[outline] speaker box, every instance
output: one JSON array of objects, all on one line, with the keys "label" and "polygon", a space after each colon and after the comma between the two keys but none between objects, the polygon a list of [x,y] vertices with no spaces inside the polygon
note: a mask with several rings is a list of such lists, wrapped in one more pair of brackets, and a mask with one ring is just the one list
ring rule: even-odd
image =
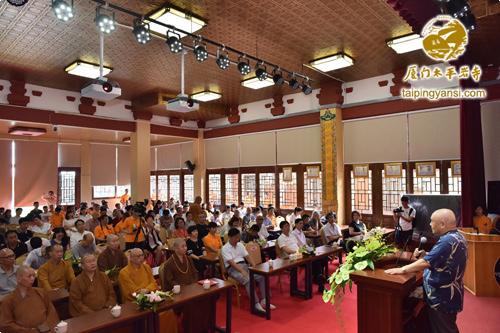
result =
[{"label": "speaker box", "polygon": [[487,209],[488,213],[499,214],[500,214],[500,181],[489,181],[488,184],[488,205]]},{"label": "speaker box", "polygon": [[194,171],[195,167],[195,163],[194,165],[190,160],[188,160],[184,162],[185,165],[189,171]]}]

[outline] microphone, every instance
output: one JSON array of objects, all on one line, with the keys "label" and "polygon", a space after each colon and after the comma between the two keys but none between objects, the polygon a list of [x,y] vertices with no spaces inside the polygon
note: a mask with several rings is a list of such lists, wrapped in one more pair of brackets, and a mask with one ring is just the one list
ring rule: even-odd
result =
[{"label": "microphone", "polygon": [[411,240],[412,236],[413,235],[409,235],[405,243],[399,256],[398,257],[397,261],[396,261],[395,265],[396,267],[398,263],[408,243]]},{"label": "microphone", "polygon": [[[427,238],[426,237],[422,237],[421,236],[420,241],[418,248],[418,251],[421,251],[424,245],[427,241]],[[413,255],[413,251],[410,257],[410,261]],[[421,235],[424,233],[419,234]]]}]

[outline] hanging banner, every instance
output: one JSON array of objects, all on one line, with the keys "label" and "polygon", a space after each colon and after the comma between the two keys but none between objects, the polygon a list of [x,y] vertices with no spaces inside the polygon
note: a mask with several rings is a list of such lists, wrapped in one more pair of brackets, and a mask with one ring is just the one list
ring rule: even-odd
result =
[{"label": "hanging banner", "polygon": [[322,196],[323,200],[322,207],[323,212],[338,212],[337,181],[337,157],[336,134],[337,122],[336,109],[326,109],[320,110],[321,137],[322,173]]}]

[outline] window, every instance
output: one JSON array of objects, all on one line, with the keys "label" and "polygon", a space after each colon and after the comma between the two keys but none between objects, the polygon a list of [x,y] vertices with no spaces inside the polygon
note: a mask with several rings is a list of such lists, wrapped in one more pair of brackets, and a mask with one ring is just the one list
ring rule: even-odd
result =
[{"label": "window", "polygon": [[279,183],[280,191],[280,208],[285,209],[294,209],[297,205],[297,176],[296,172],[292,172],[292,181],[283,182],[283,173],[280,173],[279,178],[280,176],[280,185]]},{"label": "window", "polygon": [[416,177],[416,171],[417,170],[413,169],[413,179],[414,185],[413,184],[414,194],[425,194],[429,195],[434,194],[440,194],[440,172],[439,168],[436,168],[436,173],[435,177]]},{"label": "window", "polygon": [[259,175],[260,185],[259,183],[260,190],[259,188],[260,194],[260,204],[263,206],[267,206],[270,204],[274,207],[276,202],[275,183],[275,173],[260,173]]},{"label": "window", "polygon": [[176,201],[179,200],[180,200],[180,175],[170,175],[169,188],[170,186],[170,197],[175,199]]},{"label": "window", "polygon": [[168,175],[159,175],[158,178],[158,200],[167,201],[171,198],[168,197]]},{"label": "window", "polygon": [[351,173],[351,202],[352,210],[356,210],[361,213],[372,214],[372,170],[369,170],[369,177],[361,178],[355,178],[352,170]]},{"label": "window", "polygon": [[256,206],[256,175],[254,174],[243,174],[241,175],[242,183],[242,201],[246,202],[245,203],[245,206]]},{"label": "window", "polygon": [[304,203],[305,209],[313,209],[313,205],[318,205],[321,210],[322,198],[322,186],[321,171],[319,174],[319,178],[307,178],[307,172],[304,172]]},{"label": "window", "polygon": [[402,177],[385,177],[385,170],[382,170],[382,192],[383,210],[383,214],[388,215],[393,215],[393,209],[400,206],[400,200],[401,196],[407,192],[406,177],[406,170],[402,168]]},{"label": "window", "polygon": [[157,200],[158,199],[157,196],[156,181],[156,177],[155,175],[151,175],[150,178],[150,193],[151,197],[153,200]]},{"label": "window", "polygon": [[461,195],[461,177],[452,177],[452,172],[451,168],[448,168],[448,186],[449,194],[457,195]]},{"label": "window", "polygon": [[93,198],[115,198],[116,192],[115,194],[116,189],[115,186],[94,186],[93,189]]},{"label": "window", "polygon": [[76,193],[76,171],[59,171],[59,205],[75,205],[76,203],[75,197]]},{"label": "window", "polygon": [[238,199],[238,174],[226,174],[225,177],[225,187],[226,197],[225,199],[226,205],[234,204],[238,205],[239,204]]},{"label": "window", "polygon": [[185,201],[189,201],[190,203],[194,202],[194,175],[190,174],[186,174],[185,176],[184,174],[184,199]]},{"label": "window", "polygon": [[219,174],[209,174],[208,179],[209,184],[208,190],[209,194],[208,194],[210,203],[211,201],[215,205],[221,205],[221,175]]}]

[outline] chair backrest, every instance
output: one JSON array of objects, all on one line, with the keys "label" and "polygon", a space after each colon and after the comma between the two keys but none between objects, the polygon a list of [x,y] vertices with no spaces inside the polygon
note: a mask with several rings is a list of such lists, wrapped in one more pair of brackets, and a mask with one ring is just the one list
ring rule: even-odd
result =
[{"label": "chair backrest", "polygon": [[227,233],[224,235],[224,241],[223,239],[224,243],[225,245],[228,241],[228,237],[229,237]]},{"label": "chair backrest", "polygon": [[245,247],[249,255],[253,260],[256,265],[259,264],[263,263],[262,262],[261,250],[259,244],[253,241],[247,243]]},{"label": "chair backrest", "polygon": [[35,233],[34,232],[33,237],[37,237],[42,238],[49,239],[49,235],[41,233]]},{"label": "chair backrest", "polygon": [[167,238],[169,239],[173,237],[173,233],[172,229],[168,228],[166,229],[167,233]]},{"label": "chair backrest", "polygon": [[321,228],[320,231],[322,245],[326,245],[327,243],[326,237],[325,237],[323,228]]},{"label": "chair backrest", "polygon": [[120,248],[121,250],[125,250],[126,246],[125,237],[125,233],[121,232],[123,233],[118,233],[118,235],[120,243]]},{"label": "chair backrest", "polygon": [[16,230],[19,225],[15,224],[8,224],[6,225],[7,229],[8,230]]},{"label": "chair backrest", "polygon": [[26,253],[22,255],[15,259],[15,265],[20,266],[22,266],[24,263],[28,255],[28,253]]},{"label": "chair backrest", "polygon": [[161,286],[162,290],[165,291],[165,287],[163,281],[164,281],[163,277],[164,273],[164,268],[165,262],[163,262],[159,267],[159,268],[158,272]]},{"label": "chair backrest", "polygon": [[291,214],[290,214],[286,215],[286,216],[285,220],[290,223],[290,218]]},{"label": "chair backrest", "polygon": [[98,248],[103,251],[104,250],[106,249],[107,245],[106,243],[101,243],[97,245]]},{"label": "chair backrest", "polygon": [[225,267],[223,258],[222,254],[222,250],[219,250],[218,255],[220,267],[221,274],[224,280],[227,280],[226,267]]},{"label": "chair backrest", "polygon": [[283,251],[280,249],[278,240],[276,240],[275,243],[276,252],[278,256],[278,258],[283,258],[285,257]]},{"label": "chair backrest", "polygon": [[176,238],[172,238],[168,239],[168,246],[169,250],[173,250],[174,248],[173,244]]},{"label": "chair backrest", "polygon": [[124,252],[124,253],[127,259],[130,260],[130,254],[132,250],[133,249],[130,249]]},{"label": "chair backrest", "polygon": [[166,228],[162,227],[160,227],[159,237],[163,244],[166,244],[168,239],[167,235],[167,231]]}]

